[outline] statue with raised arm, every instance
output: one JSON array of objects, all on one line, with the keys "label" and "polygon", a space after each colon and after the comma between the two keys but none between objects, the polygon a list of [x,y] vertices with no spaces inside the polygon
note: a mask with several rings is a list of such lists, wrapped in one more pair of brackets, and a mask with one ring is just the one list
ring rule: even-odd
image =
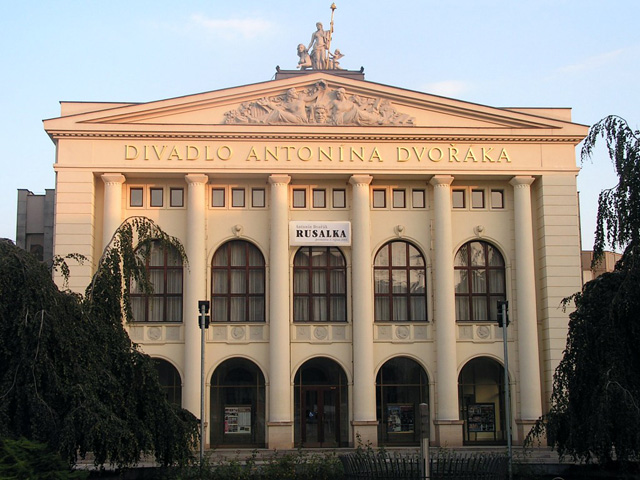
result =
[{"label": "statue with raised arm", "polygon": [[317,30],[312,34],[311,41],[307,49],[310,53],[313,70],[322,70],[327,68],[327,47],[329,40],[329,32],[324,31],[322,22],[316,23]]}]

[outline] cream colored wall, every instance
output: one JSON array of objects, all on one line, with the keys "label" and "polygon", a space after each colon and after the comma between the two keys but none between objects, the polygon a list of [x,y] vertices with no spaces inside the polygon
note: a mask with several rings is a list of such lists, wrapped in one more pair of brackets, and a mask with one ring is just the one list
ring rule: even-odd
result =
[{"label": "cream colored wall", "polygon": [[568,314],[571,308],[564,312],[560,305],[562,299],[581,290],[580,237],[578,221],[578,209],[576,176],[569,174],[546,175],[534,183],[532,193],[535,200],[534,218],[536,223],[535,233],[537,280],[539,323],[541,346],[540,351],[543,376],[544,407],[547,408],[552,388],[553,374],[566,345],[566,336],[568,328]]}]

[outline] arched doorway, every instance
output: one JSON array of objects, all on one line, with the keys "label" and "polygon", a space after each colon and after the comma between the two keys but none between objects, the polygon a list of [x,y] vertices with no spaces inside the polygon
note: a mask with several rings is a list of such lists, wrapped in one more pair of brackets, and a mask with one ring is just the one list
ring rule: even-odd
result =
[{"label": "arched doorway", "polygon": [[348,445],[348,418],[347,385],[346,376],[342,368],[335,362],[326,358],[315,358],[306,362],[301,366],[296,374],[294,382],[295,408],[295,422],[294,433],[296,445],[303,447],[339,447]]},{"label": "arched doorway", "polygon": [[414,360],[404,357],[396,357],[386,362],[379,370],[376,379],[376,398],[378,426],[378,440],[381,445],[418,445],[420,440],[420,434],[419,403],[429,403],[428,386],[428,377],[423,368]]},{"label": "arched doorway", "polygon": [[458,382],[459,386],[459,403],[461,411],[461,418],[464,422],[464,444],[502,444],[506,442],[504,406],[504,367],[495,360],[485,357],[481,357],[469,361],[463,368],[460,373]]},{"label": "arched doorway", "polygon": [[182,386],[180,374],[176,368],[169,362],[162,359],[154,358],[154,362],[158,375],[158,379],[168,401],[180,407],[182,403]]},{"label": "arched doorway", "polygon": [[237,447],[265,447],[265,383],[264,376],[256,364],[246,359],[234,358],[226,361],[216,368],[211,378],[211,418],[210,441],[212,446]]}]

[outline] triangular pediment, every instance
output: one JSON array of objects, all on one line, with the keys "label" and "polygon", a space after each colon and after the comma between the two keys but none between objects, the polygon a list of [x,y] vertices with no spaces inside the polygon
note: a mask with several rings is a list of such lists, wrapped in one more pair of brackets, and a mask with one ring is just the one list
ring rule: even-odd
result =
[{"label": "triangular pediment", "polygon": [[519,130],[530,135],[535,131],[564,130],[565,136],[575,125],[581,134],[584,128],[570,122],[566,113],[549,110],[517,109],[496,108],[321,72],[315,72],[282,79],[174,98],[137,104],[88,104],[93,108],[69,108],[61,117],[45,121],[45,129],[54,136],[56,131],[96,131],[104,130],[193,132],[230,131],[284,130],[293,128],[297,132],[331,132],[337,128],[372,131],[403,131],[408,133],[448,131],[462,134],[466,131],[485,134]]}]

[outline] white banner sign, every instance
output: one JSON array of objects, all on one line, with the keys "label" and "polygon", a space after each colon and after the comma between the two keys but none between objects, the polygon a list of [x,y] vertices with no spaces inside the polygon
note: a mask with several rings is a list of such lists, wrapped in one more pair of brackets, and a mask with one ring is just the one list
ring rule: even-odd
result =
[{"label": "white banner sign", "polygon": [[291,221],[289,224],[289,242],[291,246],[317,245],[334,246],[347,246],[351,245],[351,226],[350,222],[316,221]]}]

